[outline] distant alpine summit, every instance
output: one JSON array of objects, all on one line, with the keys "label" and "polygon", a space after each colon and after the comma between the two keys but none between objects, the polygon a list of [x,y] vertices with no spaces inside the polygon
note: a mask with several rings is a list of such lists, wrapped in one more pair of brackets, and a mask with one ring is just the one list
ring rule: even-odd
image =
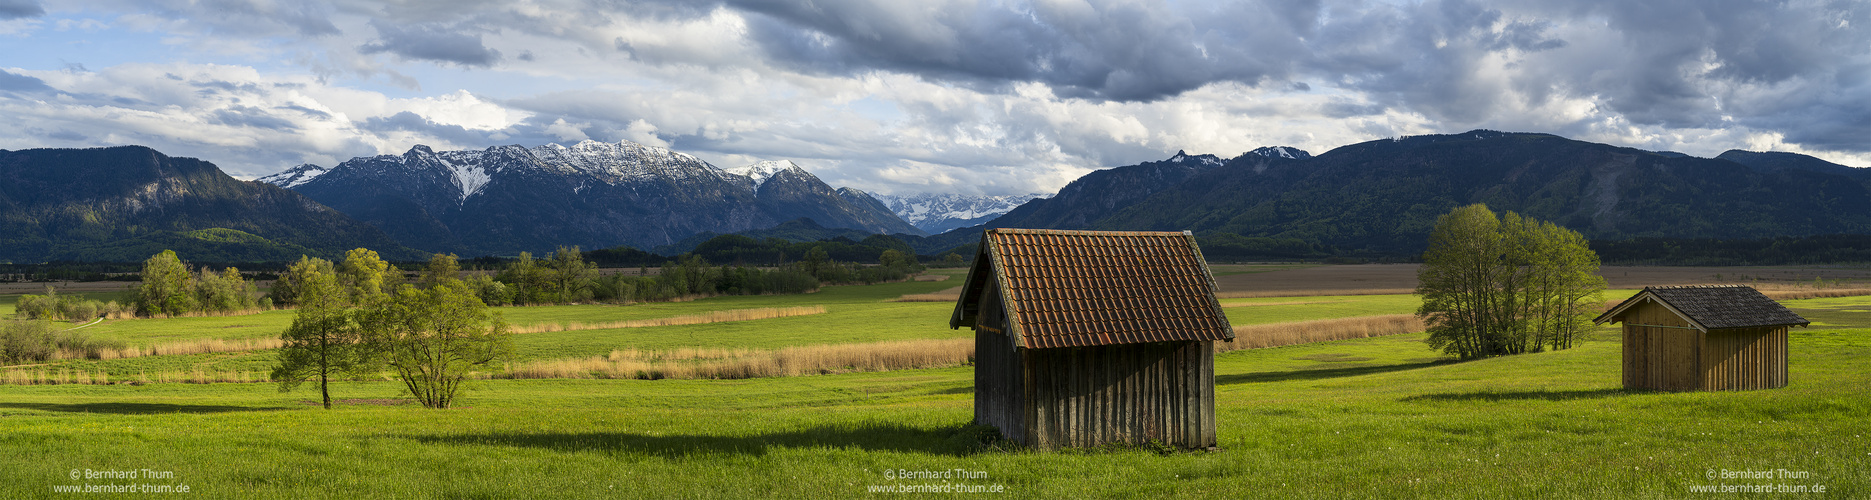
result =
[{"label": "distant alpine summit", "polygon": [[924,194],[904,197],[885,195],[875,196],[900,217],[919,228],[931,234],[939,234],[950,230],[978,225],[1001,215],[1031,200],[1044,198],[1048,195],[1037,193],[1019,195],[987,196],[976,196],[952,194]]},{"label": "distant alpine summit", "polygon": [[924,234],[865,193],[851,189],[835,189],[789,161],[764,162],[725,171],[689,154],[627,141],[612,143],[585,141],[569,146],[550,144],[529,149],[516,145],[491,147],[484,150],[436,151],[419,144],[403,154],[354,158],[328,169],[306,164],[259,180],[298,192],[380,229],[409,246],[424,250],[469,255],[508,255],[522,251],[547,251],[558,245],[579,245],[589,249],[627,245],[645,249],[667,244],[700,232],[727,233],[764,228],[805,216],[826,227],[858,229],[876,233]]}]

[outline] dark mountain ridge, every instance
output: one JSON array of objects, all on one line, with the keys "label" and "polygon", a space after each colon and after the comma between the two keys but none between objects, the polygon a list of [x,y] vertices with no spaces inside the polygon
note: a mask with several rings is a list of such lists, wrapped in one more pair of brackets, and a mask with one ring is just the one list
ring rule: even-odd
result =
[{"label": "dark mountain ridge", "polygon": [[263,183],[235,180],[211,163],[193,158],[169,157],[145,146],[125,146],[89,149],[37,149],[0,152],[0,261],[33,262],[52,260],[137,262],[165,249],[175,249],[189,260],[230,261],[291,260],[302,254],[331,257],[355,247],[369,247],[399,258],[414,255],[381,232],[294,192]]},{"label": "dark mountain ridge", "polygon": [[[1097,171],[1076,181],[1050,200],[1036,200],[980,227],[1192,231],[1207,238],[1223,235],[1324,245],[1334,254],[1411,257],[1421,251],[1436,218],[1456,206],[1479,203],[1561,224],[1598,241],[1643,238],[1752,238],[1838,234],[1871,234],[1871,193],[1866,187],[1867,172],[1792,153],[1729,152],[1714,160],[1578,141],[1551,135],[1478,130],[1460,134],[1401,137],[1343,146],[1316,156],[1268,155],[1259,150],[1226,160],[1180,154],[1168,160]],[[964,241],[961,237],[923,243],[921,251]]]}]

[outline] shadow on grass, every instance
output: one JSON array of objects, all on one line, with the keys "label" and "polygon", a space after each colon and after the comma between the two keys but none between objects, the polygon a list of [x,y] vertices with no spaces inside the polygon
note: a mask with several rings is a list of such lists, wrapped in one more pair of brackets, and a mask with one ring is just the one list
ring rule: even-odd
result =
[{"label": "shadow on grass", "polygon": [[75,403],[71,404],[0,402],[0,408],[15,408],[46,411],[78,413],[123,414],[156,414],[185,413],[198,414],[243,411],[278,411],[286,408],[213,405],[200,405],[149,403],[124,403],[120,402],[98,403]]},{"label": "shadow on grass", "polygon": [[822,448],[925,453],[953,456],[965,456],[982,450],[983,427],[968,425],[951,425],[932,429],[878,424],[859,426],[824,426],[789,432],[777,432],[746,436],[683,434],[651,434],[628,432],[555,432],[539,433],[501,432],[478,434],[407,435],[401,437],[429,444],[528,447],[563,452],[623,453],[671,458],[718,455],[738,455],[763,456],[771,450],[786,448]]},{"label": "shadow on grass", "polygon": [[1426,394],[1400,398],[1402,402],[1425,401],[1469,402],[1478,401],[1540,400],[1551,401],[1565,401],[1583,399],[1592,399],[1621,396],[1637,393],[1620,388],[1607,388],[1605,389],[1561,391],[1485,391],[1465,393],[1446,393]]},{"label": "shadow on grass", "polygon": [[1439,360],[1389,365],[1348,367],[1340,368],[1308,369],[1271,372],[1256,372],[1239,374],[1217,375],[1215,380],[1217,385],[1276,382],[1303,380],[1314,380],[1356,376],[1417,369],[1458,362],[1453,360]]}]

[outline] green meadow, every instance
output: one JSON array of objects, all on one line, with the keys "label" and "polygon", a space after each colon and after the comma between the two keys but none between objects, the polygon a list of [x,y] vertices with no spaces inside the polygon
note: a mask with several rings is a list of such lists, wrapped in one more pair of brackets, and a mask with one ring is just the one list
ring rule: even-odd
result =
[{"label": "green meadow", "polygon": [[[1871,497],[1871,296],[1787,301],[1815,326],[1792,331],[1789,387],[1768,391],[1701,393],[1628,392],[1619,388],[1620,346],[1615,328],[1600,328],[1573,349],[1458,363],[1424,347],[1422,333],[1222,353],[1215,358],[1220,451],[1177,451],[1143,447],[1039,452],[1009,448],[969,422],[972,416],[972,370],[962,367],[740,380],[483,380],[472,382],[454,409],[429,410],[410,404],[396,381],[335,383],[336,410],[318,409],[315,388],[284,394],[268,383],[0,386],[0,498],[68,497],[60,488],[141,488],[212,497],[689,498],[901,496],[904,489],[935,490],[927,496],[1214,498],[1621,498],[1784,497],[1778,493],[1701,493],[1695,487],[1821,489],[1825,498]],[[726,323],[519,334],[522,360],[593,356],[624,348],[772,347],[970,336],[947,328],[950,303],[889,301],[897,296],[938,291],[961,284],[953,280],[836,287],[805,295],[713,298],[676,303],[501,308],[512,324],[619,321],[761,307],[824,306],[825,314]],[[1406,295],[1223,299],[1232,322],[1246,324],[1412,313],[1417,301]],[[205,338],[255,338],[276,335],[292,318],[286,311],[247,316],[106,322],[92,333],[139,345]],[[57,362],[56,367],[113,373],[206,368],[258,370],[270,369],[270,351]],[[1769,478],[1736,477],[1738,471],[1772,471]]]}]

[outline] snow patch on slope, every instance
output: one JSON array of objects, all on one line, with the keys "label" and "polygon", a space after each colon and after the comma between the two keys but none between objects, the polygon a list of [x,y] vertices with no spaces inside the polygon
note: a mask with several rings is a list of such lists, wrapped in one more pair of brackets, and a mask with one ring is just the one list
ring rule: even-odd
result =
[{"label": "snow patch on slope", "polygon": [[752,180],[756,188],[762,185],[774,175],[787,170],[803,170],[795,164],[788,160],[767,160],[745,166],[723,169],[728,173],[748,178]]},{"label": "snow patch on slope", "polygon": [[886,195],[873,195],[900,217],[921,229],[934,234],[958,227],[965,227],[971,221],[999,216],[1033,199],[1048,198],[1046,194],[1033,193],[1029,194],[998,196],[975,196],[952,194],[926,194],[903,197]]},{"label": "snow patch on slope", "polygon": [[308,163],[270,175],[259,178],[256,180],[283,188],[289,189],[309,182],[321,175],[330,171],[329,169]]}]

